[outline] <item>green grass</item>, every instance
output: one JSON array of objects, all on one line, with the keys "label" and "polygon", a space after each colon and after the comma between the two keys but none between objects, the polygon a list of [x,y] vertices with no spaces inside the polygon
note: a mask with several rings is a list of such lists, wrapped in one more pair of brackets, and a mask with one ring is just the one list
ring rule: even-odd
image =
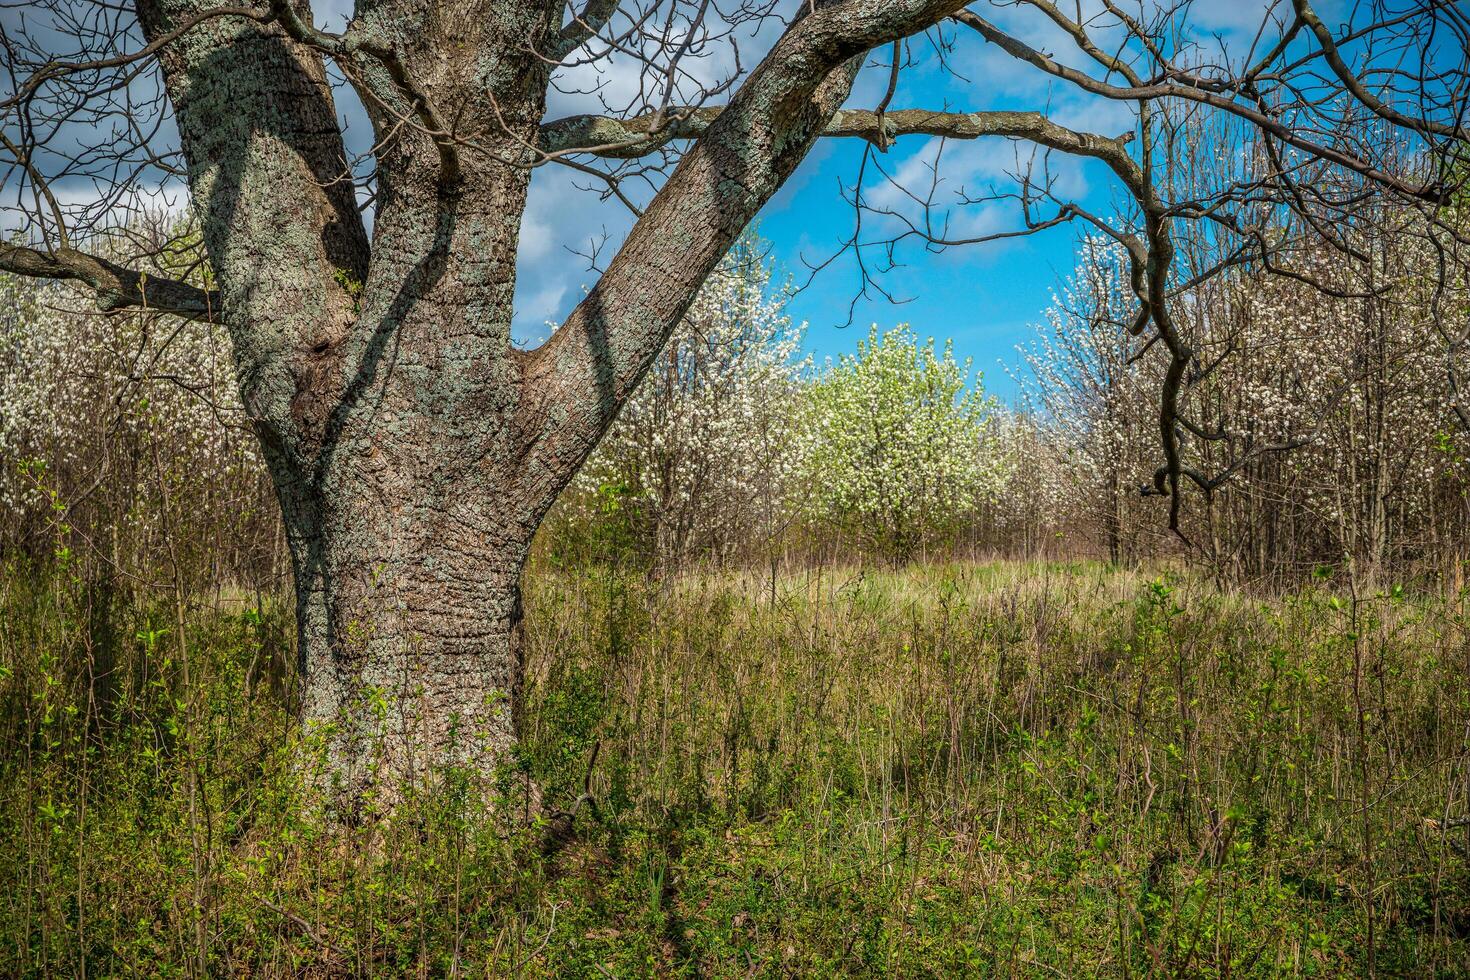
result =
[{"label": "green grass", "polygon": [[[315,820],[295,777],[302,753],[285,710],[293,687],[288,618],[277,602],[191,609],[181,645],[172,605],[155,609],[13,567],[0,581],[0,788],[0,974],[23,976],[394,976],[1186,975],[1213,976],[1470,975],[1469,811],[1470,611],[1457,600],[1387,594],[1354,600],[1326,586],[1272,600],[1084,564],[995,563],[784,576],[693,575],[658,587],[603,571],[534,573],[528,588],[526,737],[518,767],[487,780],[456,772],[388,817],[348,831]],[[574,845],[545,858],[515,804],[529,776],[561,807],[591,787]]]}]

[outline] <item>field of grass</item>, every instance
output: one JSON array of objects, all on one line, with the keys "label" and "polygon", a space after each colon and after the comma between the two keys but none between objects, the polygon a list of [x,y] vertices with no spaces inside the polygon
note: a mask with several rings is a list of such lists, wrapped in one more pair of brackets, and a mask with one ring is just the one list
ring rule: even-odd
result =
[{"label": "field of grass", "polygon": [[[325,825],[302,799],[288,705],[294,687],[288,614],[277,600],[184,608],[123,602],[57,576],[10,567],[0,585],[0,976],[169,976],[1219,976],[1470,976],[1470,605],[1386,590],[1354,598],[1332,580],[1281,599],[1222,592],[1184,575],[1156,577],[1085,564],[924,565],[897,572],[827,570],[783,577],[691,576],[658,586],[603,571],[536,571],[528,585],[526,737],[518,767],[487,780],[455,772],[387,817],[349,830]],[[518,802],[529,778],[562,808],[588,790],[573,843],[548,856]]]}]

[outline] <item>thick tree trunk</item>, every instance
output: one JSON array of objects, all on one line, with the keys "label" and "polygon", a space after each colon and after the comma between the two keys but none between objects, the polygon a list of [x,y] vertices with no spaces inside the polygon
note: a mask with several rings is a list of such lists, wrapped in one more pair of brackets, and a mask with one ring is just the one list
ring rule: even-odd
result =
[{"label": "thick tree trunk", "polygon": [[[523,359],[510,345],[517,239],[530,176],[522,160],[544,113],[549,64],[542,55],[562,18],[555,4],[465,0],[453,13],[392,4],[362,6],[356,29],[368,47],[344,53],[378,131],[376,204],[370,249],[357,212],[320,54],[288,36],[283,26],[220,18],[165,53],[166,74],[180,122],[195,198],[206,206],[205,232],[241,374],[242,399],[260,435],[285,518],[296,587],[304,720],[325,748],[320,780],[351,810],[373,796],[391,803],[403,787],[455,762],[490,769],[514,742],[519,663],[520,576],[535,528],[569,475],[569,466],[526,477],[527,423],[520,417]],[[142,0],[141,17],[153,37],[208,5],[206,0]],[[452,119],[459,142],[433,133]]]},{"label": "thick tree trunk", "polygon": [[369,790],[390,803],[408,786],[437,780],[445,766],[464,765],[489,773],[514,744],[521,677],[520,642],[521,622],[520,579],[529,543],[519,534],[509,537],[489,518],[409,507],[405,518],[374,526],[328,519],[313,536],[294,541],[300,652],[305,681],[302,709],[308,736],[320,738],[320,782],[349,810],[361,804]]}]

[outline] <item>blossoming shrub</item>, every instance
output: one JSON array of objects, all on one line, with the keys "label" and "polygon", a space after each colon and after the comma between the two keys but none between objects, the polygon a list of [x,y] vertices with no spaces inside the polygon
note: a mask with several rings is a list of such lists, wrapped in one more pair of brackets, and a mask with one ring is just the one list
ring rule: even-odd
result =
[{"label": "blossoming shrub", "polygon": [[961,521],[996,492],[1007,467],[998,453],[990,419],[993,403],[985,397],[978,374],[972,381],[970,361],[958,362],[949,341],[937,350],[933,338],[921,343],[912,328],[905,324],[880,335],[875,324],[855,355],[844,355],[810,388],[807,466],[811,514],[849,533],[872,551],[903,560],[957,532]]},{"label": "blossoming shrub", "polygon": [[228,342],[222,327],[135,314],[103,316],[88,307],[86,297],[67,286],[0,276],[0,512],[0,551],[34,560],[63,559],[89,580],[124,588],[168,582],[194,590],[235,585],[271,586],[286,573],[274,503],[252,432],[239,401]]}]

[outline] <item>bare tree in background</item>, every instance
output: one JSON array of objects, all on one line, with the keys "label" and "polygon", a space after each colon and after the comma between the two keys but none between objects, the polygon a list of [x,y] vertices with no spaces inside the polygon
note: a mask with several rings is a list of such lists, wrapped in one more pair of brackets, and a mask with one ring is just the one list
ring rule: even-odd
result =
[{"label": "bare tree in background", "polygon": [[[1343,28],[1325,26],[1306,0],[1269,4],[1249,51],[1208,53],[1181,40],[1190,5],[1056,4],[1042,0],[970,7],[962,0],[596,0],[571,10],[563,0],[361,0],[342,32],[323,31],[304,1],[137,0],[132,10],[95,0],[36,0],[1,40],[10,91],[1,101],[6,200],[25,222],[23,237],[0,247],[0,270],[75,281],[95,293],[100,307],[222,322],[231,335],[244,404],[261,442],[282,508],[294,565],[306,721],[329,725],[332,769],[350,798],[374,783],[369,698],[386,707],[387,771],[402,776],[453,759],[484,765],[503,758],[516,739],[521,573],[534,530],[613,418],[728,247],[823,135],[867,140],[866,163],[908,133],[962,139],[1001,136],[1104,161],[1132,200],[1133,226],[1115,226],[1027,177],[1015,191],[1029,230],[1084,219],[1127,248],[1136,310],[1128,329],[1140,346],[1167,351],[1158,422],[1163,460],[1153,487],[1179,501],[1182,480],[1210,488],[1230,472],[1202,473],[1183,457],[1181,394],[1200,365],[1170,315],[1175,224],[1207,222],[1244,250],[1268,249],[1282,208],[1323,215],[1354,195],[1381,193],[1432,211],[1450,200],[1456,174],[1446,164],[1463,138],[1467,20],[1456,4],[1424,0],[1393,9],[1368,4]],[[573,167],[630,207],[653,194],[598,282],[543,346],[523,352],[511,344],[515,263],[531,170],[547,164]],[[925,31],[931,56],[958,72],[956,34],[977,35],[1023,70],[1133,108],[1137,125],[1123,136],[1069,130],[1036,111],[946,112],[890,105]],[[1162,192],[1171,106],[1237,118],[1275,153],[1272,172],[1183,201]],[[144,189],[180,174],[201,228],[208,275],[168,275],[147,249],[125,264],[88,249],[91,234],[122,225],[117,213],[146,204]],[[545,121],[549,92],[564,70],[611,58],[637,67],[635,91],[598,114]],[[339,76],[365,108],[374,128],[369,159],[356,164],[346,153],[331,80]],[[1354,137],[1364,120],[1400,131],[1413,148],[1414,167],[1392,170]],[[843,108],[865,56],[878,48],[887,62],[887,93],[873,109]],[[97,191],[79,207],[55,190],[85,180]],[[934,246],[957,244],[931,223],[910,230]],[[757,63],[745,49],[752,32],[765,40]],[[1041,50],[1059,37],[1070,45],[1064,56]],[[851,254],[870,252],[857,225]]]}]

